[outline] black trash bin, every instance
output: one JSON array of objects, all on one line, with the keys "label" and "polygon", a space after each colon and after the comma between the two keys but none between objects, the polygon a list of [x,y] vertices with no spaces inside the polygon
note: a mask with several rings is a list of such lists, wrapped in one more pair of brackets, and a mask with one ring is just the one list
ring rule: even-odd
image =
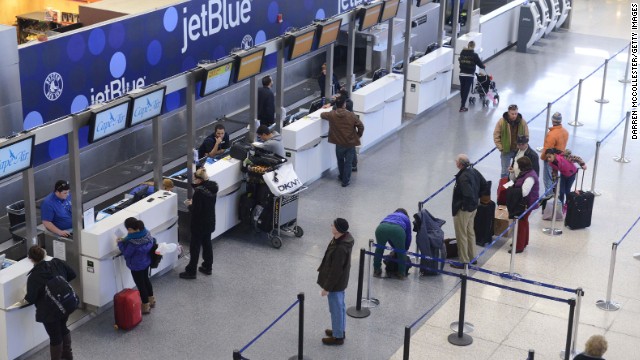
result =
[{"label": "black trash bin", "polygon": [[9,217],[10,227],[13,228],[18,225],[25,223],[25,210],[24,199],[14,203],[7,206],[6,209]]}]

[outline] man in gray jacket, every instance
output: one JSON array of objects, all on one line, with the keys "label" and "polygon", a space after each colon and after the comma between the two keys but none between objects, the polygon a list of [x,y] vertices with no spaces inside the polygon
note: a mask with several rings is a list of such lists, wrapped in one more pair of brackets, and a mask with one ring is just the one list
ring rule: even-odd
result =
[{"label": "man in gray jacket", "polygon": [[281,141],[282,137],[276,130],[270,130],[266,125],[260,125],[257,130],[257,134],[262,143],[260,147],[265,150],[269,151],[278,155],[285,158],[285,151]]}]

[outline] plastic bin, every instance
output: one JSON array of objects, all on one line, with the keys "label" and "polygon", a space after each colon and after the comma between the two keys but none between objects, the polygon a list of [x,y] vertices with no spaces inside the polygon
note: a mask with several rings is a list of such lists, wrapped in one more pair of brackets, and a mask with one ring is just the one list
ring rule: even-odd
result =
[{"label": "plastic bin", "polygon": [[25,210],[24,199],[14,203],[7,206],[6,208],[9,218],[10,227],[12,228],[17,225],[25,223]]}]

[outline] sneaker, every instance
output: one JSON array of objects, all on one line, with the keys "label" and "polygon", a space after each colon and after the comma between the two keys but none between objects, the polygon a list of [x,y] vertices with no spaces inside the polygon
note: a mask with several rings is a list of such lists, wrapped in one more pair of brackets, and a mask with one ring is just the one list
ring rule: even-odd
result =
[{"label": "sneaker", "polygon": [[[519,250],[516,249],[516,254],[522,253],[524,250],[525,249]],[[512,249],[508,250],[508,253],[510,254],[512,253]]]},{"label": "sneaker", "polygon": [[374,270],[373,277],[380,278],[382,278],[382,273],[381,269],[377,270]]},{"label": "sneaker", "polygon": [[196,279],[196,274],[190,273],[185,271],[179,274],[179,277],[183,279]]},{"label": "sneaker", "polygon": [[346,187],[350,185],[350,182],[345,183],[343,182],[341,186],[344,187]]},{"label": "sneaker", "polygon": [[[333,335],[332,329],[326,329],[325,332],[326,335],[329,336],[333,336],[332,333]],[[346,332],[343,333],[343,338],[342,338],[343,340],[346,339]]]},{"label": "sneaker", "polygon": [[464,107],[463,107],[459,109],[459,112],[467,112],[468,110],[468,108]]},{"label": "sneaker", "polygon": [[566,215],[567,211],[567,203],[565,203],[564,205],[563,203],[562,210],[563,215]]},{"label": "sneaker", "polygon": [[198,269],[198,271],[206,275],[212,275],[212,271],[213,270],[209,269],[208,270],[201,266]]},{"label": "sneaker", "polygon": [[353,166],[352,168],[352,172],[357,172],[358,170],[357,166]]},{"label": "sneaker", "polygon": [[322,343],[326,345],[343,345],[344,341],[344,338],[336,338],[332,336],[330,336],[322,339]]}]

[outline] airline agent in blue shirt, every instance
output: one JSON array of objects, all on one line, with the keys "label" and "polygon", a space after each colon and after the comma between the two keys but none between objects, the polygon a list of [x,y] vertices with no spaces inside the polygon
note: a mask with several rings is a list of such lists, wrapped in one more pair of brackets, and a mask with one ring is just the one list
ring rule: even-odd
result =
[{"label": "airline agent in blue shirt", "polygon": [[72,222],[71,197],[69,193],[70,185],[68,181],[62,180],[58,180],[55,184],[54,191],[45,198],[41,205],[41,214],[42,222],[47,230],[59,236],[67,237],[71,237],[71,230],[73,226]]}]

